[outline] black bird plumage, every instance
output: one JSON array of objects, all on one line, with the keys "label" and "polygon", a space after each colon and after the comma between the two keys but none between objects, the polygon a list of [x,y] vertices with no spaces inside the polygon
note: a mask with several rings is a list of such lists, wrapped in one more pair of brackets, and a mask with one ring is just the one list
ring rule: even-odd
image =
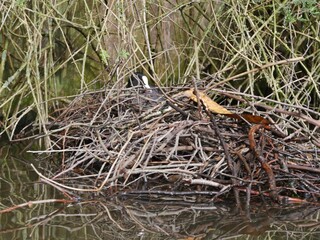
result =
[{"label": "black bird plumage", "polygon": [[128,88],[133,87],[139,86],[144,88],[146,89],[150,89],[150,86],[148,82],[148,78],[142,73],[138,72],[136,72],[132,74],[129,79],[127,85]]},{"label": "black bird plumage", "polygon": [[143,73],[139,72],[134,72],[130,77],[127,84],[127,88],[135,87],[139,87],[144,88],[138,93],[140,94],[147,99],[149,99],[149,102],[153,104],[152,105],[156,104],[161,101],[163,101],[163,97],[161,93],[158,89],[154,87],[150,87],[148,80],[148,79]]}]

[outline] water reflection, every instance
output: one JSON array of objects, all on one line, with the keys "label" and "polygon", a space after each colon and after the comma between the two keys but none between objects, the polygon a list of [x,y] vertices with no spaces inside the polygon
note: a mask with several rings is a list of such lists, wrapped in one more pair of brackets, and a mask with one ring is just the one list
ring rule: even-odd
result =
[{"label": "water reflection", "polygon": [[[168,198],[160,201],[155,198],[140,195],[132,196],[122,195],[109,200],[98,198],[93,193],[82,197],[82,201],[74,204],[48,203],[31,204],[27,207],[17,209],[0,215],[0,239],[136,239],[241,239],[245,238],[274,239],[320,239],[319,214],[319,206],[313,206],[293,205],[277,207],[267,207],[261,203],[253,205],[250,210],[242,209],[236,209],[232,204],[224,203],[196,203],[195,199],[183,199]],[[19,204],[31,201],[53,199],[68,199],[52,187],[38,182],[38,176],[32,170],[30,163],[35,163],[34,156],[23,153],[12,155],[13,150],[17,153],[23,152],[19,146],[13,146],[9,148],[1,148],[0,207],[4,209]]]}]

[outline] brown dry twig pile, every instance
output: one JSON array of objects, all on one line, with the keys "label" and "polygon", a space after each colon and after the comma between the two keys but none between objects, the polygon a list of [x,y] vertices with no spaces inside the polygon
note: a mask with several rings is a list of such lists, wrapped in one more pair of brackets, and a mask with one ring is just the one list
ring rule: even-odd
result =
[{"label": "brown dry twig pile", "polygon": [[[233,195],[238,203],[241,196],[246,196],[247,202],[255,196],[270,198],[276,201],[317,201],[319,196],[319,149],[316,142],[319,137],[318,126],[310,125],[310,136],[293,125],[306,120],[299,118],[302,113],[288,116],[278,107],[273,107],[273,111],[260,111],[267,123],[251,123],[241,117],[231,118],[225,115],[214,114],[207,109],[201,99],[196,103],[186,96],[183,89],[176,88],[172,90],[163,89],[168,94],[155,103],[144,90],[111,90],[88,93],[76,98],[64,112],[57,117],[51,127],[51,136],[54,141],[53,148],[48,151],[60,152],[61,160],[58,172],[41,175],[43,180],[65,190],[85,192],[91,191],[103,193],[127,195],[132,194],[166,196],[181,198],[202,196],[218,199]],[[253,112],[258,113],[253,102],[250,108]],[[237,100],[244,99],[238,96]],[[200,95],[195,91],[195,96]],[[299,120],[293,121],[293,117]]]}]

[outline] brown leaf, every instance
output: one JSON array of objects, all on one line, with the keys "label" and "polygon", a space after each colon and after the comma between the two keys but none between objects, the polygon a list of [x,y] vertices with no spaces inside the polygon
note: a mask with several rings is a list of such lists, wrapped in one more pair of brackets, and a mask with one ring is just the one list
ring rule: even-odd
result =
[{"label": "brown leaf", "polygon": [[[227,115],[232,113],[228,110],[214,101],[204,93],[198,90],[199,98],[203,103],[208,110],[215,113],[220,114]],[[197,97],[194,93],[194,89],[192,88],[190,89],[185,91],[184,94],[195,102],[199,101],[198,100]]]},{"label": "brown leaf", "polygon": [[[270,124],[269,120],[266,119],[260,116],[256,116],[251,114],[235,114],[231,112],[225,108],[214,101],[204,93],[200,91],[198,91],[199,98],[208,110],[213,113],[225,115],[229,117],[241,120],[244,120],[250,123],[259,124],[263,124],[265,127]],[[194,93],[194,89],[192,88],[186,91],[185,90],[184,95],[188,97],[195,102],[198,102],[197,96]]]}]

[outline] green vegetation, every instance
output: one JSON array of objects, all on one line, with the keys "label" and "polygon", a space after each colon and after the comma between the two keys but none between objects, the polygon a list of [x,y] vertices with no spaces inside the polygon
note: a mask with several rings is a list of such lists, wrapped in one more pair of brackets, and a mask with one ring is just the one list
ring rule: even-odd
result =
[{"label": "green vegetation", "polygon": [[[252,101],[259,100],[253,96],[261,96],[267,104],[285,103],[289,111],[296,111],[296,106],[311,110],[314,118],[319,118],[320,94],[319,84],[320,70],[320,7],[317,0],[217,1],[164,0],[160,1],[147,0],[135,1],[71,0],[67,1],[33,0],[3,0],[0,5],[0,50],[1,54],[0,71],[0,100],[1,132],[11,136],[17,125],[18,120],[32,111],[37,112],[37,121],[42,131],[46,132],[46,124],[51,113],[65,105],[73,95],[89,90],[95,90],[112,83],[118,82],[123,85],[125,80],[130,73],[137,70],[149,73],[156,84],[165,85],[191,84],[191,75],[206,81],[204,85],[210,94],[215,94],[209,89],[224,89],[236,92],[240,92]],[[280,61],[291,59],[286,65]]]}]

